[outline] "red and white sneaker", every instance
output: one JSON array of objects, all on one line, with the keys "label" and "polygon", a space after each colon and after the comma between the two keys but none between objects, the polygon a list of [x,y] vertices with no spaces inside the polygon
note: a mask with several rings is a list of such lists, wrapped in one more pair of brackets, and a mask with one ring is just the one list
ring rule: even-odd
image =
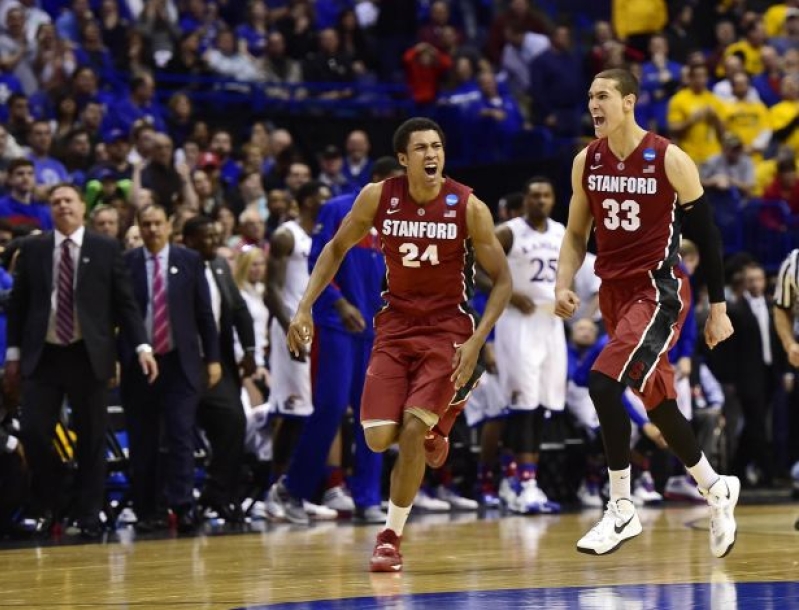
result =
[{"label": "red and white sneaker", "polygon": [[402,569],[402,556],[399,550],[401,539],[393,530],[385,529],[377,534],[376,542],[370,562],[369,572],[400,572]]},{"label": "red and white sneaker", "polygon": [[437,469],[444,465],[448,456],[449,448],[449,443],[448,439],[435,432],[431,431],[426,436],[424,441],[425,461],[430,468]]}]

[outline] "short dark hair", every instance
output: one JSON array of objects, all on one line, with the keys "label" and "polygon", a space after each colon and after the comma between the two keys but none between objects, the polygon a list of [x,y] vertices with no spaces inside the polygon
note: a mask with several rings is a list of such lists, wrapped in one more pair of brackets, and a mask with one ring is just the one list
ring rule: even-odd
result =
[{"label": "short dark hair", "polygon": [[7,168],[7,174],[10,175],[14,172],[21,167],[29,167],[33,168],[34,164],[31,160],[22,157],[18,157],[11,160]]},{"label": "short dark hair", "polygon": [[215,224],[215,221],[209,217],[204,215],[198,215],[187,219],[183,224],[182,235],[184,240],[198,235],[205,227]]},{"label": "short dark hair", "polygon": [[441,127],[434,121],[430,119],[422,117],[415,117],[407,120],[398,127],[393,136],[393,148],[395,153],[406,153],[409,141],[412,133],[423,131],[435,131],[438,135],[441,141],[442,145],[446,144],[445,139],[445,135]]},{"label": "short dark hair", "polygon": [[526,193],[531,185],[540,183],[547,184],[551,187],[554,193],[554,185],[553,181],[549,178],[545,176],[541,175],[536,175],[526,180],[524,187],[524,192]]},{"label": "short dark hair", "polygon": [[500,207],[504,207],[507,212],[522,210],[524,198],[524,193],[520,192],[513,192],[504,196],[500,201]]},{"label": "short dark hair", "polygon": [[16,102],[20,100],[29,101],[28,96],[22,93],[12,93],[9,97],[7,101],[7,106],[10,107]]},{"label": "short dark hair", "polygon": [[616,87],[620,92],[623,98],[631,94],[639,98],[639,81],[629,70],[621,68],[613,68],[598,73],[594,78],[597,79],[601,78],[614,81]]},{"label": "short dark hair", "polygon": [[372,179],[376,181],[381,181],[389,177],[394,171],[403,171],[404,169],[394,156],[385,156],[376,160],[372,168]]},{"label": "short dark hair", "polygon": [[146,205],[139,209],[136,213],[136,217],[137,223],[141,224],[141,219],[144,214],[152,210],[159,210],[163,213],[165,218],[169,219],[169,216],[167,212],[165,207],[157,203],[151,203]]},{"label": "short dark hair", "polygon": [[115,207],[108,204],[102,203],[95,206],[91,211],[89,215],[90,218],[93,222],[97,216],[105,212],[109,211],[115,214],[119,220],[120,216],[119,210]]},{"label": "short dark hair", "polygon": [[53,195],[56,190],[63,189],[69,189],[73,191],[78,197],[80,201],[85,203],[84,195],[82,190],[73,183],[65,182],[60,182],[53,185],[48,189],[47,194],[48,201]]},{"label": "short dark hair", "polygon": [[302,207],[304,201],[308,198],[317,194],[321,188],[325,187],[325,184],[318,180],[311,180],[297,188],[296,199],[299,206]]}]

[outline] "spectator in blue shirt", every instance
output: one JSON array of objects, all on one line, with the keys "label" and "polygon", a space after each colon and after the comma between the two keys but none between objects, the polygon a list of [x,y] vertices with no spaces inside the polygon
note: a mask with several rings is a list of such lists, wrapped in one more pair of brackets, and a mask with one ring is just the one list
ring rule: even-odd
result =
[{"label": "spectator in blue shirt", "polygon": [[10,192],[7,196],[0,198],[0,218],[6,219],[12,226],[19,225],[30,225],[43,230],[48,230],[53,228],[49,206],[45,203],[38,203],[33,200],[33,194],[35,183],[33,162],[24,158],[13,159],[8,168],[8,184]]},{"label": "spectator in blue shirt", "polygon": [[668,127],[667,116],[668,102],[671,97],[681,85],[681,73],[682,65],[669,58],[668,39],[663,35],[657,34],[651,38],[649,48],[650,60],[642,65],[641,89],[649,94],[651,115],[661,133],[665,133]]},{"label": "spectator in blue shirt", "polygon": [[66,169],[62,163],[50,156],[53,141],[52,130],[49,122],[44,120],[37,120],[32,124],[28,139],[30,150],[29,158],[33,163],[35,171],[36,185],[52,185],[68,181],[69,175]]},{"label": "spectator in blue shirt", "polygon": [[582,62],[578,54],[572,50],[571,30],[566,26],[557,26],[551,40],[552,46],[536,58],[531,66],[531,87],[530,91],[538,121],[560,136],[575,136],[580,133],[581,117],[585,102],[585,82]]},{"label": "spectator in blue shirt", "polygon": [[21,83],[12,73],[4,71],[0,71],[0,122],[5,123],[8,118],[8,104],[12,94],[23,94],[23,89]]},{"label": "spectator in blue shirt", "polygon": [[119,100],[109,111],[106,128],[118,128],[129,133],[137,120],[142,119],[151,124],[157,131],[166,132],[163,109],[155,99],[155,82],[151,76],[145,74],[132,78],[130,97]]},{"label": "spectator in blue shirt", "polygon": [[268,8],[263,0],[250,0],[247,4],[247,17],[246,22],[240,25],[235,29],[235,33],[238,40],[245,42],[247,51],[252,57],[261,57],[265,54],[267,43],[267,39],[269,32],[269,12]]},{"label": "spectator in blue shirt", "polygon": [[518,103],[510,94],[499,94],[496,79],[493,73],[489,71],[485,71],[477,76],[480,97],[469,105],[466,112],[467,120],[473,130],[474,142],[479,142],[478,146],[473,147],[474,158],[479,161],[491,161],[500,160],[506,155],[513,138],[521,129],[523,120]]},{"label": "spectator in blue shirt", "polygon": [[367,133],[362,130],[354,130],[348,134],[346,142],[346,154],[343,165],[342,172],[349,184],[349,189],[354,192],[357,192],[369,182],[373,165],[373,161],[369,158],[370,146],[370,142]]}]

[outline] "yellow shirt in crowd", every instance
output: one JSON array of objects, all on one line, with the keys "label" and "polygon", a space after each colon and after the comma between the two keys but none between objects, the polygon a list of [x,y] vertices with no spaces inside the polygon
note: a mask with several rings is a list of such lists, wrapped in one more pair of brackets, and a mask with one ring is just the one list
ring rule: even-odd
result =
[{"label": "yellow shirt in crowd", "polygon": [[[783,100],[772,107],[769,112],[771,124],[774,131],[778,131],[788,125],[799,113],[799,101]],[[799,152],[799,129],[794,129],[787,139],[785,143],[796,152]]]},{"label": "yellow shirt in crowd", "polygon": [[784,4],[777,4],[768,8],[764,14],[763,19],[766,35],[770,38],[780,36],[786,19],[787,11],[787,6]]},{"label": "yellow shirt in crowd", "polygon": [[[714,109],[722,120],[726,114],[723,102],[707,90],[697,94],[686,88],[675,94],[669,102],[668,111],[668,121],[669,125],[682,122],[686,120],[697,111],[708,106]],[[679,146],[698,164],[704,163],[707,159],[721,151],[718,135],[714,127],[707,121],[698,121],[688,128],[679,139]]]},{"label": "yellow shirt in crowd", "polygon": [[735,100],[726,104],[726,111],[722,118],[726,129],[738,136],[745,147],[751,146],[760,133],[771,128],[771,123],[767,107],[760,101]]},{"label": "yellow shirt in crowd", "polygon": [[724,57],[732,55],[736,53],[742,53],[744,60],[744,68],[748,74],[753,75],[760,74],[764,69],[762,61],[761,52],[760,48],[752,46],[747,39],[743,39],[729,45],[725,50]]},{"label": "yellow shirt in crowd", "polygon": [[664,29],[667,24],[668,16],[665,0],[612,0],[612,26],[619,39],[624,40],[629,36],[659,32]]}]

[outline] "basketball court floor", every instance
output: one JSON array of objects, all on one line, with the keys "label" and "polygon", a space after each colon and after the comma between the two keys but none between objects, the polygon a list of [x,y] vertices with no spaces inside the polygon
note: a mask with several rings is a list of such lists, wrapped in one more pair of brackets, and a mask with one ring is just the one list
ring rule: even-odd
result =
[{"label": "basketball court floor", "polygon": [[464,514],[429,515],[411,519],[403,544],[405,571],[401,574],[370,574],[366,569],[377,527],[322,522],[309,528],[269,524],[244,532],[221,535],[210,530],[199,536],[136,540],[129,529],[100,544],[77,544],[64,541],[0,550],[0,608],[51,609],[195,609],[254,610],[381,609],[500,610],[521,608],[610,610],[687,609],[693,608],[779,610],[799,609],[799,531],[794,530],[799,505],[783,504],[738,507],[739,532],[735,550],[725,559],[713,559],[708,550],[707,510],[703,505],[641,510],[644,533],[608,556],[596,557],[576,553],[574,543],[599,518],[598,510],[552,516],[505,517]]}]

